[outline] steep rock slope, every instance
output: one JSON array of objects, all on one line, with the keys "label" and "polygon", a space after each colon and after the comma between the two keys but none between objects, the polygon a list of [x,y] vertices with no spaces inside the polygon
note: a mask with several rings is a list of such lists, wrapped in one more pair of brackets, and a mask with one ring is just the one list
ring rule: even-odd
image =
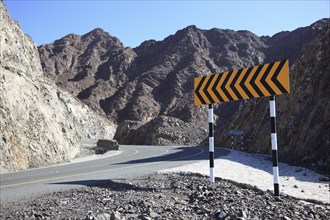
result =
[{"label": "steep rock slope", "polygon": [[271,62],[275,60],[282,60],[289,59],[292,64],[299,58],[301,57],[304,52],[309,46],[312,41],[319,35],[328,23],[329,19],[322,19],[318,21],[310,25],[310,26],[298,28],[291,32],[285,31],[278,33],[271,37],[261,37],[269,47],[266,52],[266,61]]},{"label": "steep rock slope", "polygon": [[70,34],[61,39],[56,41],[52,44],[39,46],[40,56],[45,76],[55,82],[59,86],[90,105],[96,111],[101,114],[104,113],[98,101],[113,96],[117,91],[121,87],[129,80],[129,68],[136,55],[132,49],[123,47],[122,43],[116,38],[112,36],[98,28],[82,36]]},{"label": "steep rock slope", "polygon": [[106,119],[99,116],[85,105],[68,93],[57,88],[52,81],[43,80],[43,73],[39,56],[36,46],[30,37],[24,34],[18,23],[12,20],[9,15],[4,4],[0,0],[0,18],[1,24],[0,41],[1,45],[0,50],[0,150],[1,159],[0,166],[0,171],[11,170],[16,170],[34,167],[38,167],[65,161],[76,156],[81,151],[81,140],[84,138],[95,138],[99,137],[112,138],[115,131],[115,125]]},{"label": "steep rock slope", "polygon": [[[293,163],[306,165],[324,172],[330,173],[330,153],[329,149],[330,145],[330,89],[329,85],[330,81],[330,46],[329,42],[330,30],[328,22],[328,26],[323,28],[322,32],[313,42],[304,53],[302,57],[293,65],[290,71],[291,89],[291,93],[276,97],[277,107],[277,118],[279,155],[280,159]],[[217,132],[222,136],[217,142],[218,145],[229,144],[228,130],[238,128],[245,131],[246,134],[245,139],[247,142],[245,146],[249,151],[267,153],[271,152],[270,139],[270,122],[268,98],[264,98],[249,104],[241,104],[241,111],[237,112],[228,126]]]}]

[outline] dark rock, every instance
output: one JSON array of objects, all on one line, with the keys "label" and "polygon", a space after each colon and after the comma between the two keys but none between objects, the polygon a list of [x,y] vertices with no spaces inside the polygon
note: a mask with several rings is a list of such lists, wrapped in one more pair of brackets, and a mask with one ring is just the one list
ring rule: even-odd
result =
[{"label": "dark rock", "polygon": [[120,220],[121,218],[121,214],[117,211],[113,211],[115,212],[111,212],[110,217],[110,219],[115,220]]},{"label": "dark rock", "polygon": [[132,139],[134,138],[135,133],[138,128],[144,124],[143,122],[137,121],[127,120],[125,120],[120,123],[119,124],[116,130],[116,132],[114,138],[115,139],[119,142],[118,143],[123,145],[132,143]]},{"label": "dark rock", "polygon": [[216,212],[215,215],[216,219],[220,220],[224,220],[225,219],[227,214],[223,211],[220,211],[220,210]]},{"label": "dark rock", "polygon": [[247,210],[240,210],[238,216],[244,218],[244,219],[247,218]]},{"label": "dark rock", "polygon": [[117,141],[115,140],[99,139],[97,142],[97,146],[95,150],[98,151],[102,151],[102,150],[106,151],[111,150],[117,150],[119,149],[119,145]]},{"label": "dark rock", "polygon": [[324,182],[330,181],[330,177],[324,177],[326,176],[322,177],[319,177],[319,181],[326,181]]}]

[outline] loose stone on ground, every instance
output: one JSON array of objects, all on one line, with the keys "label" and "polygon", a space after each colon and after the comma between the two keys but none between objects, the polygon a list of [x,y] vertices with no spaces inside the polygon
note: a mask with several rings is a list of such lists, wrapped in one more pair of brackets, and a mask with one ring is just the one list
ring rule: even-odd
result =
[{"label": "loose stone on ground", "polygon": [[309,202],[284,195],[279,198],[275,197],[270,193],[248,187],[242,187],[227,180],[217,179],[215,184],[209,184],[209,178],[196,174],[157,174],[133,180],[113,179],[106,185],[95,181],[94,186],[53,193],[40,197],[32,201],[25,201],[13,203],[1,204],[0,219],[116,219],[237,219],[327,219],[330,214],[330,204],[316,203]]}]

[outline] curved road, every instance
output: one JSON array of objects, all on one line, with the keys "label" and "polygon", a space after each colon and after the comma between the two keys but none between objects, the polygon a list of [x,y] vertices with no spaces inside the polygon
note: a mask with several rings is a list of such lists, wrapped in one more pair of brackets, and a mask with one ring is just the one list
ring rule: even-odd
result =
[{"label": "curved road", "polygon": [[[208,148],[202,147],[152,146],[136,146],[120,145],[121,153],[113,156],[89,161],[55,166],[3,174],[0,175],[1,204],[3,203],[30,199],[43,194],[58,191],[86,186],[98,186],[101,184],[110,184],[112,180],[126,178],[135,178],[153,173],[160,170],[179,166],[196,162],[200,160],[208,160]],[[220,155],[226,153],[224,149],[219,149],[216,152],[215,158]]]}]

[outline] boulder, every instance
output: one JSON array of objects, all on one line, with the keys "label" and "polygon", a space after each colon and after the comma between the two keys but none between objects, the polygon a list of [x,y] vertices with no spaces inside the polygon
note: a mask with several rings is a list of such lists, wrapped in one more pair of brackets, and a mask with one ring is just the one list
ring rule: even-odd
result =
[{"label": "boulder", "polygon": [[100,139],[97,141],[97,145],[95,149],[95,153],[98,154],[102,154],[106,152],[106,151],[113,150],[117,150],[119,149],[119,145],[117,141],[115,140]]}]

